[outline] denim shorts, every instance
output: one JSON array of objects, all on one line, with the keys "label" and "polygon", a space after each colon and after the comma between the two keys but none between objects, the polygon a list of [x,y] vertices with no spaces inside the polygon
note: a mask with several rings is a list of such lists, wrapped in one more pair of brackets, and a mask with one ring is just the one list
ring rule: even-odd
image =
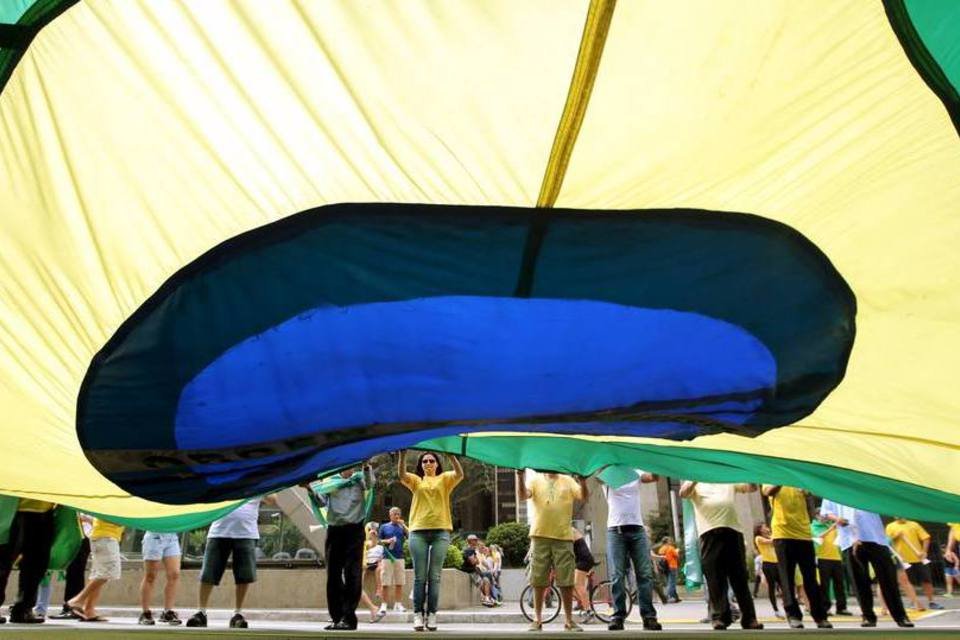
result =
[{"label": "denim shorts", "polygon": [[232,554],[232,566],[235,584],[248,584],[256,581],[256,559],[255,550],[257,541],[253,539],[219,538],[208,538],[205,550],[201,574],[201,582],[207,584],[218,585],[226,569],[228,559]]},{"label": "denim shorts", "polygon": [[177,534],[173,533],[166,533],[146,532],[142,542],[142,552],[143,560],[148,561],[159,561],[168,557],[181,556],[181,550]]}]

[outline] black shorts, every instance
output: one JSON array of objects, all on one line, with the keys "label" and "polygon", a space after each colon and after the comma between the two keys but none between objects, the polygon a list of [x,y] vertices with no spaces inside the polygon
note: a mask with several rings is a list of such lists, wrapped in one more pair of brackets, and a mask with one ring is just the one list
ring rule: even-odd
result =
[{"label": "black shorts", "polygon": [[220,538],[208,538],[204,554],[201,575],[201,582],[207,584],[218,585],[225,571],[228,559],[232,554],[232,569],[236,584],[248,584],[256,581],[256,557],[255,552],[256,540],[252,539]]},{"label": "black shorts", "polygon": [[931,583],[932,581],[930,566],[921,562],[911,563],[909,567],[906,570],[907,575],[911,582],[915,584]]},{"label": "black shorts", "polygon": [[594,567],[596,563],[585,540],[582,538],[574,542],[573,548],[575,557],[575,568],[580,571],[587,572],[591,571]]}]

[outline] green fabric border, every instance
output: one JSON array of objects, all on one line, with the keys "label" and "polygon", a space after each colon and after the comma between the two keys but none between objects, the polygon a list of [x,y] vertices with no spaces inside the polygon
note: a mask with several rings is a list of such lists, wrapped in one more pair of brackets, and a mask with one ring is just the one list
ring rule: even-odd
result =
[{"label": "green fabric border", "polygon": [[17,25],[25,28],[25,42],[17,48],[0,48],[0,94],[32,40],[40,30],[59,15],[78,2],[78,0],[38,0],[27,9],[19,19]]},{"label": "green fabric border", "polygon": [[146,518],[132,518],[120,517],[88,511],[84,512],[96,517],[129,527],[155,532],[174,533],[193,530],[203,527],[233,511],[243,505],[247,501],[239,501],[230,505],[213,510],[173,516]]},{"label": "green fabric border", "polygon": [[735,452],[664,445],[635,444],[619,442],[598,442],[566,437],[509,436],[455,436],[428,440],[417,444],[419,448],[457,454],[464,452],[468,457],[505,467],[528,468],[589,475],[608,464],[627,465],[669,477],[710,482],[758,482],[802,487],[817,495],[845,504],[888,515],[898,515],[919,520],[941,522],[960,520],[960,496],[876,475],[810,462]]},{"label": "green fabric border", "polygon": [[[908,58],[925,82],[943,103],[956,130],[960,135],[960,96],[957,89],[950,81],[937,59],[926,45],[924,39],[912,19],[905,0],[884,0],[884,6],[890,23]],[[949,8],[949,5],[941,5]]]}]

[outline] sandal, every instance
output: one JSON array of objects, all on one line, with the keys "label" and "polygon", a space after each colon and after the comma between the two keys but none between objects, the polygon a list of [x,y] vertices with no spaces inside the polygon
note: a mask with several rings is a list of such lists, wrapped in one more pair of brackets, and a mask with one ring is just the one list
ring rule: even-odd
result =
[{"label": "sandal", "polygon": [[534,632],[538,632],[542,631],[542,622],[533,621],[528,628],[528,631]]}]

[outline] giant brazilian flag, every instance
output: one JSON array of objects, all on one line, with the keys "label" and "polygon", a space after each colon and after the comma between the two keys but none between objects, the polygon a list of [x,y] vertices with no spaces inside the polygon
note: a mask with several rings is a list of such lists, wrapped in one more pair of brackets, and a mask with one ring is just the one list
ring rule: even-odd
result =
[{"label": "giant brazilian flag", "polygon": [[420,446],[504,465],[589,473],[607,464],[624,464],[687,479],[788,483],[861,507],[925,519],[960,519],[957,365],[960,360],[960,5],[950,0],[649,2],[500,0],[477,2],[278,0],[15,0],[0,7],[0,369],[0,493],[52,500],[154,528],[194,525],[212,510],[390,450]]}]

